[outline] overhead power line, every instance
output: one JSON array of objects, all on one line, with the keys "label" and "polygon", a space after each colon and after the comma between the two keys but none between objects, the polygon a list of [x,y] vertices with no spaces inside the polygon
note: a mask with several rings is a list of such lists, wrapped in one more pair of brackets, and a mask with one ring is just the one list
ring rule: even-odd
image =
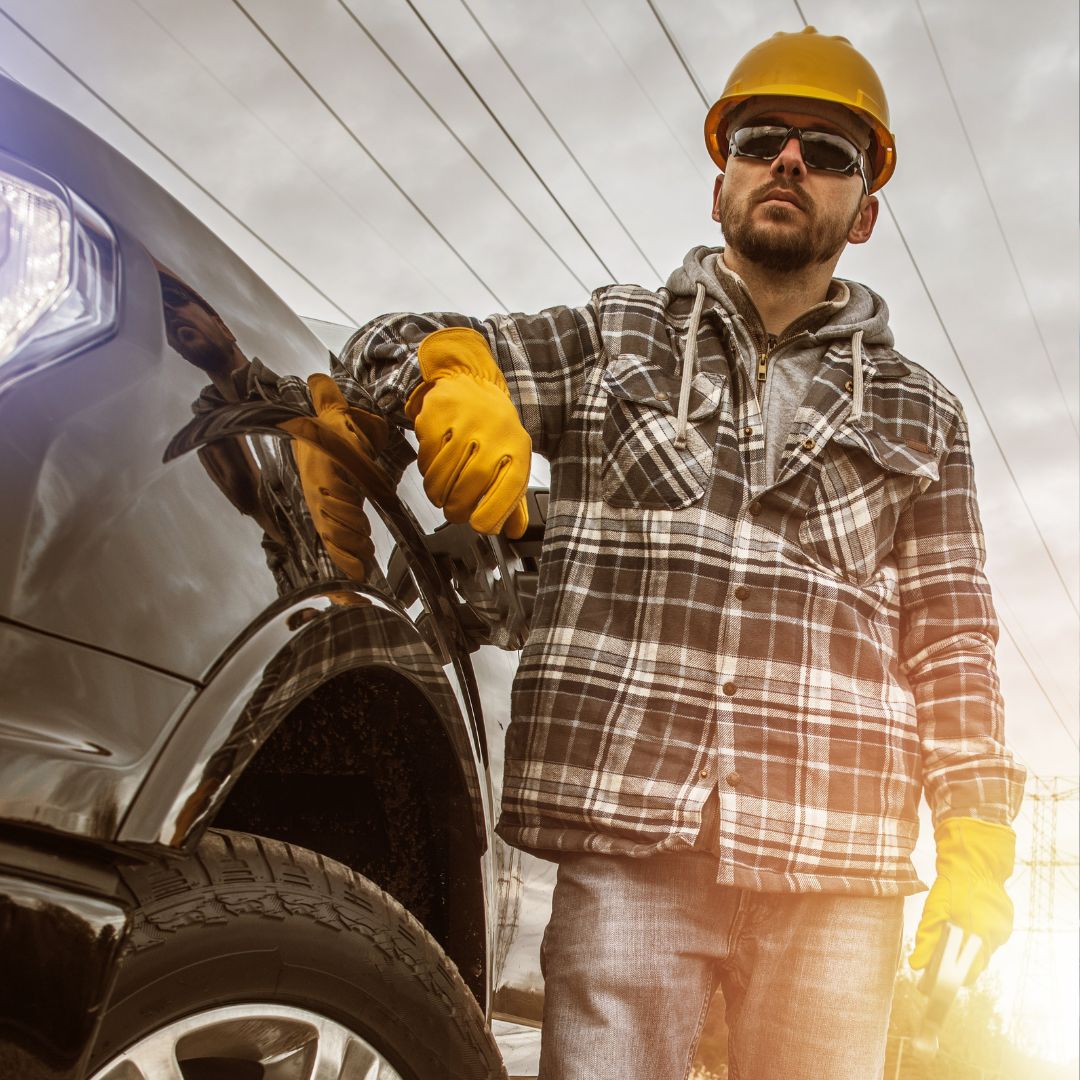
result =
[{"label": "overhead power line", "polygon": [[1061,569],[1048,544],[1009,460],[954,341],[888,198],[882,191],[877,194],[887,210],[922,287],[980,414],[983,418],[993,442],[997,449],[1007,472],[1022,502],[1033,527],[1064,591],[1066,599],[1075,613],[1080,613]]},{"label": "overhead power line", "polygon": [[[583,177],[658,279],[662,277],[661,273],[648,257],[624,221],[607,200],[592,177],[562,136],[544,109],[530,91],[513,66],[469,6],[466,0],[460,0],[461,4],[527,98],[542,118],[549,129],[577,167]],[[468,84],[504,133],[504,127],[474,86],[466,79]],[[510,139],[519,153],[523,153],[512,138]]]},{"label": "overhead power line", "polygon": [[144,0],[133,0],[147,16],[211,79],[243,110],[271,136],[283,150],[319,179],[326,189],[342,201],[374,235],[380,238],[418,277],[429,285],[435,293],[445,294],[439,285],[433,281],[423,267],[412,260],[406,252],[401,250],[386,234],[345,195],[316,170],[309,161],[305,159],[239,97],[229,87],[216,72],[190,50],[154,12],[148,9]]},{"label": "overhead power line", "polygon": [[464,256],[411,196],[344,119],[293,62],[272,37],[246,9],[240,0],[233,0],[233,4],[294,74],[332,117],[354,143],[439,238],[468,271],[473,278],[483,287],[502,310],[508,310],[507,306],[490,285],[472,266]]},{"label": "overhead power line", "polygon": [[603,20],[597,17],[588,0],[583,0],[583,4],[593,21],[622,62],[624,68],[637,85],[652,107],[654,112],[667,129],[673,140],[680,148],[693,169],[707,182],[711,183],[714,177],[707,175],[697,159],[691,157],[677,134],[642,82],[633,66],[629,62],[609,32]]},{"label": "overhead power line", "polygon": [[995,201],[991,193],[972,140],[969,133],[920,0],[916,0],[916,5],[932,50],[951,101],[1000,235],[1011,264],[1046,359],[1074,433],[1079,434],[1078,429],[1048,347],[1006,233]]},{"label": "overhead power line", "polygon": [[[584,291],[588,292],[589,288],[513,198],[495,178],[419,88],[410,78],[344,0],[338,0],[339,5],[448,133],[469,158],[513,208],[521,219]],[[515,147],[534,175],[609,275],[611,272],[564,207],[515,143]],[[427,24],[417,13],[418,17],[445,55],[449,56],[441,42],[431,31]],[[409,7],[416,13],[410,2]],[[469,82],[470,89],[476,90]]]},{"label": "overhead power line", "polygon": [[1031,675],[1069,739],[1076,748],[1080,751],[1080,743],[1053,701],[1051,697],[1019,643],[1018,639],[1006,622],[999,614],[999,623],[1008,635],[1021,659]]},{"label": "overhead power line", "polygon": [[357,324],[357,320],[321,289],[290,260],[270,244],[178,162],[117,109],[68,65],[6,11],[0,8],[0,14],[4,17],[105,108],[210,200],[249,235],[300,278],[350,323]]},{"label": "overhead power line", "polygon": [[[563,215],[612,281],[615,275],[558,197],[550,187],[481,93],[430,25],[410,0],[406,0],[406,4],[468,88]],[[468,6],[463,3],[467,11],[484,33],[487,40],[491,41]],[[587,292],[590,288],[575,275],[575,279]],[[509,66],[500,53],[500,58]]]},{"label": "overhead power line", "polygon": [[652,0],[645,0],[689,79],[707,110],[710,106],[710,102],[700,82],[669,29],[666,23]]}]

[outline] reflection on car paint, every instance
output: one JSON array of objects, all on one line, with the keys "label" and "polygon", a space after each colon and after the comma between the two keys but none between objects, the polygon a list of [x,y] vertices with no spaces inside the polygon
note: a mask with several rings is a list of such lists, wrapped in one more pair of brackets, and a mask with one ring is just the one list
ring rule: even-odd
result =
[{"label": "reflection on car paint", "polygon": [[[485,646],[514,651],[524,645],[537,586],[545,493],[529,492],[531,530],[513,546],[502,537],[482,537],[466,526],[443,523],[425,534],[388,486],[373,500],[397,539],[383,567],[372,562],[353,580],[408,608],[422,595],[427,602],[413,619],[420,638],[405,641],[400,623],[376,617],[376,608],[322,620],[319,607],[300,607],[289,616],[291,629],[318,620],[323,635],[347,619],[357,633],[349,647],[330,650],[321,641],[295,642],[267,669],[245,717],[238,720],[168,815],[173,844],[199,822],[211,820],[231,783],[291,703],[330,673],[312,668],[305,656],[338,655],[348,665],[406,660],[439,708],[454,711],[454,700],[446,700],[440,665],[450,663],[458,649],[475,652]],[[305,503],[294,460],[278,426],[295,415],[311,415],[299,380],[283,380],[258,361],[245,358],[232,334],[209,305],[162,267],[160,271],[168,339],[178,352],[212,378],[192,407],[196,419],[172,440],[167,458],[196,448],[209,476],[238,511],[258,521],[264,532],[263,547],[281,593],[343,576],[319,539]],[[499,936],[493,970],[497,1009],[506,1016],[538,1017],[543,998],[536,957],[555,867],[496,842]],[[341,588],[324,593],[322,602],[354,609],[368,603],[361,592]],[[489,691],[501,684],[508,698],[512,664],[503,678],[486,681]],[[278,708],[268,707],[268,698],[292,681]],[[468,777],[470,796],[479,800],[476,776]],[[443,629],[455,627],[457,641],[447,641]],[[501,736],[494,768],[501,772]],[[467,685],[473,686],[470,668],[463,666]],[[477,655],[480,670],[491,667]],[[275,435],[253,434],[275,428]]]}]

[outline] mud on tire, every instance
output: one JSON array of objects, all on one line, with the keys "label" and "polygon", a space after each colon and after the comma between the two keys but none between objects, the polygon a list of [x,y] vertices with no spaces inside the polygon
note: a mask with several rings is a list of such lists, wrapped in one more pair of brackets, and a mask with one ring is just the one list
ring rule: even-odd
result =
[{"label": "mud on tire", "polygon": [[[506,1077],[499,1054],[476,1001],[439,945],[399,903],[347,867],[302,848],[251,835],[211,830],[191,856],[124,871],[124,879],[137,906],[129,943],[91,1061],[91,1077],[148,1035],[192,1015],[232,1005],[271,1003],[326,1018],[360,1036],[406,1080],[486,1080]],[[263,1069],[224,1055],[185,1061],[181,1053],[180,1073],[186,1080],[263,1075]]]}]

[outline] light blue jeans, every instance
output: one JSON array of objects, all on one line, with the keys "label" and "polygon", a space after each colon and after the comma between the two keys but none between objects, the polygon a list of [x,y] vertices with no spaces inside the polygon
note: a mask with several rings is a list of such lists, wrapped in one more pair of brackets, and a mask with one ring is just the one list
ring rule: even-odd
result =
[{"label": "light blue jeans", "polygon": [[729,1067],[731,1080],[874,1080],[882,1076],[889,1012],[901,946],[903,899],[854,897],[813,893],[758,893],[716,884],[716,857],[700,850],[641,859],[577,853],[561,857],[551,919],[541,949],[546,982],[540,1073],[541,1080],[685,1080],[718,977],[723,988],[729,1031]]}]

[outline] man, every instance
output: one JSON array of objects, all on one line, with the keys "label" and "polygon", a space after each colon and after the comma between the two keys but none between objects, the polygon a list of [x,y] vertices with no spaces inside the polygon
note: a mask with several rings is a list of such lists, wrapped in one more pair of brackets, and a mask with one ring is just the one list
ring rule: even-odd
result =
[{"label": "man", "polygon": [[876,73],[848,41],[807,30],[768,38],[740,60],[706,123],[706,143],[720,169],[712,203],[726,246],[693,249],[661,290],[605,286],[584,306],[478,320],[451,314],[385,316],[359,331],[344,356],[387,414],[414,424],[427,494],[449,519],[520,536],[531,445],[551,460],[551,499],[534,621],[515,684],[500,832],[508,842],[560,862],[552,916],[543,945],[546,993],[541,1073],[545,1080],[685,1077],[716,978],[726,995],[732,1077],[864,1080],[880,1075],[905,895],[922,889],[910,861],[923,789],[937,826],[938,869],[911,960],[924,967],[948,921],[983,939],[982,961],[1009,935],[1012,908],[1004,892],[1024,775],[1005,748],[994,652],[997,628],[987,584],[965,419],[959,403],[934,377],[895,351],[884,302],[865,286],[832,278],[845,245],[869,241],[896,150]]}]

